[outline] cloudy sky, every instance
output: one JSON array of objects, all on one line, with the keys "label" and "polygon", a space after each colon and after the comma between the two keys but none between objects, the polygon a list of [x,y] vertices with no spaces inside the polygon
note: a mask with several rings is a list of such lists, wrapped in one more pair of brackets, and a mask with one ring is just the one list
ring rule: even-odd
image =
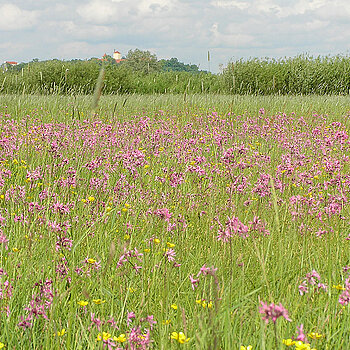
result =
[{"label": "cloudy sky", "polygon": [[8,59],[26,63],[36,57],[41,60],[55,58],[64,59],[100,57],[105,53],[111,54],[115,48],[125,55],[130,49],[140,48],[156,54],[159,59],[177,57],[181,62],[199,64],[201,69],[208,69],[207,54],[209,49],[211,56],[211,70],[218,73],[220,64],[226,65],[230,60],[251,57],[277,57],[292,56],[302,53],[308,53],[313,55],[342,54],[350,54],[350,0],[152,0],[67,0],[63,1],[43,0],[0,0],[0,63]]}]

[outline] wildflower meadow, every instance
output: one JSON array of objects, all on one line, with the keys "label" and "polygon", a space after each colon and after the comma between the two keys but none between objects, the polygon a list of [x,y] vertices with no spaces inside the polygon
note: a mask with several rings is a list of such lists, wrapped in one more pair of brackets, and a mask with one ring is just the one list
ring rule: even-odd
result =
[{"label": "wildflower meadow", "polygon": [[4,95],[0,97],[0,349],[223,349],[232,350],[283,349],[350,349],[350,138],[350,100],[348,96],[319,97],[187,96],[107,96],[101,98],[98,110],[91,112],[91,97]]}]

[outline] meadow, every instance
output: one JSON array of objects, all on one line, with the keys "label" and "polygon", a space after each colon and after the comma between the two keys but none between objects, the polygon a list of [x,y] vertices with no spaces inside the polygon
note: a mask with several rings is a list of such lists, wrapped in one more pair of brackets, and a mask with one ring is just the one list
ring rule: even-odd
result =
[{"label": "meadow", "polygon": [[287,96],[187,95],[126,95],[102,96],[95,111],[91,110],[92,96],[48,96],[18,94],[0,96],[0,349],[236,349],[240,350],[273,349],[350,349],[350,256],[349,252],[350,140],[350,96]]}]

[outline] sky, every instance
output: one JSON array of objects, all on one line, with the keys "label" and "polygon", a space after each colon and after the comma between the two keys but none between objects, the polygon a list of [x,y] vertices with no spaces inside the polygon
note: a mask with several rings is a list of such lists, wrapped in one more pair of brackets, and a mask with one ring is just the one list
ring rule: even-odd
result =
[{"label": "sky", "polygon": [[[259,57],[280,58],[306,53],[312,55],[350,54],[350,0],[194,0],[190,1],[178,0],[67,0],[63,1],[43,0],[0,0],[0,62],[9,61],[28,62],[35,58],[40,60],[55,59],[84,59],[94,57],[102,57],[104,53],[112,55],[115,48],[125,56],[128,51],[136,48],[152,51],[159,59],[176,57],[182,62],[196,64],[202,69],[216,73],[230,61],[242,58]],[[210,61],[208,64],[208,50],[210,54]]]}]

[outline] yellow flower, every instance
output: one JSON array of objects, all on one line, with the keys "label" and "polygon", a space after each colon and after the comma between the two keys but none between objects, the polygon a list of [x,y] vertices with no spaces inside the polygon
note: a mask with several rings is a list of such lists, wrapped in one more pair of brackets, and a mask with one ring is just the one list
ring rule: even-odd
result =
[{"label": "yellow flower", "polygon": [[81,306],[84,307],[88,305],[88,301],[82,301],[84,300],[76,302]]},{"label": "yellow flower", "polygon": [[107,301],[100,299],[93,299],[92,301],[96,304],[98,305],[101,304],[105,303]]},{"label": "yellow flower", "polygon": [[65,329],[61,329],[63,330],[56,332],[58,333],[54,333],[54,337],[55,336],[57,335],[58,337],[63,336],[66,332],[66,330]]},{"label": "yellow flower", "polygon": [[96,200],[95,199],[93,196],[89,196],[88,199],[91,203],[92,202]]},{"label": "yellow flower", "polygon": [[86,203],[87,201],[87,200],[83,198],[82,200],[81,198],[81,202]]},{"label": "yellow flower", "polygon": [[1,342],[0,343],[0,349],[3,349],[5,346],[5,344]]},{"label": "yellow flower", "polygon": [[129,240],[130,239],[130,235],[129,234],[125,234],[124,236],[124,240]]},{"label": "yellow flower", "polygon": [[179,309],[177,308],[179,307],[175,304],[172,304],[171,307],[172,308],[175,310]]},{"label": "yellow flower", "polygon": [[149,248],[145,248],[144,251],[145,252],[150,252],[150,249]]},{"label": "yellow flower", "polygon": [[323,335],[316,332],[312,332],[308,334],[308,337],[312,339],[319,339],[323,337]]},{"label": "yellow flower", "polygon": [[339,285],[335,285],[331,286],[335,289],[340,290],[345,290],[345,289],[342,285],[338,284]]},{"label": "yellow flower", "polygon": [[161,241],[157,238],[156,238],[153,240],[155,244],[159,244],[160,242]]},{"label": "yellow flower", "polygon": [[17,252],[21,251],[17,248],[13,248],[13,250],[12,248],[13,252]]},{"label": "yellow flower", "polygon": [[284,339],[283,338],[282,343],[287,346],[291,346],[295,344],[295,343],[296,342],[291,339]]},{"label": "yellow flower", "polygon": [[185,334],[182,332],[176,333],[178,332],[172,332],[171,335],[171,339],[175,339],[176,340],[181,344],[187,343],[190,339],[191,338],[186,338]]},{"label": "yellow flower", "polygon": [[315,350],[317,349],[312,349],[310,345],[311,344],[305,343],[304,343],[301,341],[296,341],[294,345],[295,345],[295,350]]},{"label": "yellow flower", "polygon": [[246,346],[248,347],[242,346],[241,345],[240,350],[252,350],[252,346],[250,345]]},{"label": "yellow flower", "polygon": [[170,249],[171,248],[175,247],[175,244],[168,242],[167,241],[167,245]]},{"label": "yellow flower", "polygon": [[92,258],[88,258],[87,261],[89,264],[93,264],[97,261],[96,260]]},{"label": "yellow flower", "polygon": [[99,341],[105,340],[106,342],[110,337],[111,339],[111,334],[110,334],[107,332],[102,332],[102,335],[100,332],[97,336],[96,340]]},{"label": "yellow flower", "polygon": [[125,207],[128,208],[130,208],[130,205],[127,203],[125,203]]},{"label": "yellow flower", "polygon": [[165,320],[161,323],[163,323],[163,325],[169,325],[171,322],[171,320]]},{"label": "yellow flower", "polygon": [[125,342],[127,339],[125,334],[121,334],[117,337],[114,336],[113,339],[114,340],[121,343]]}]

